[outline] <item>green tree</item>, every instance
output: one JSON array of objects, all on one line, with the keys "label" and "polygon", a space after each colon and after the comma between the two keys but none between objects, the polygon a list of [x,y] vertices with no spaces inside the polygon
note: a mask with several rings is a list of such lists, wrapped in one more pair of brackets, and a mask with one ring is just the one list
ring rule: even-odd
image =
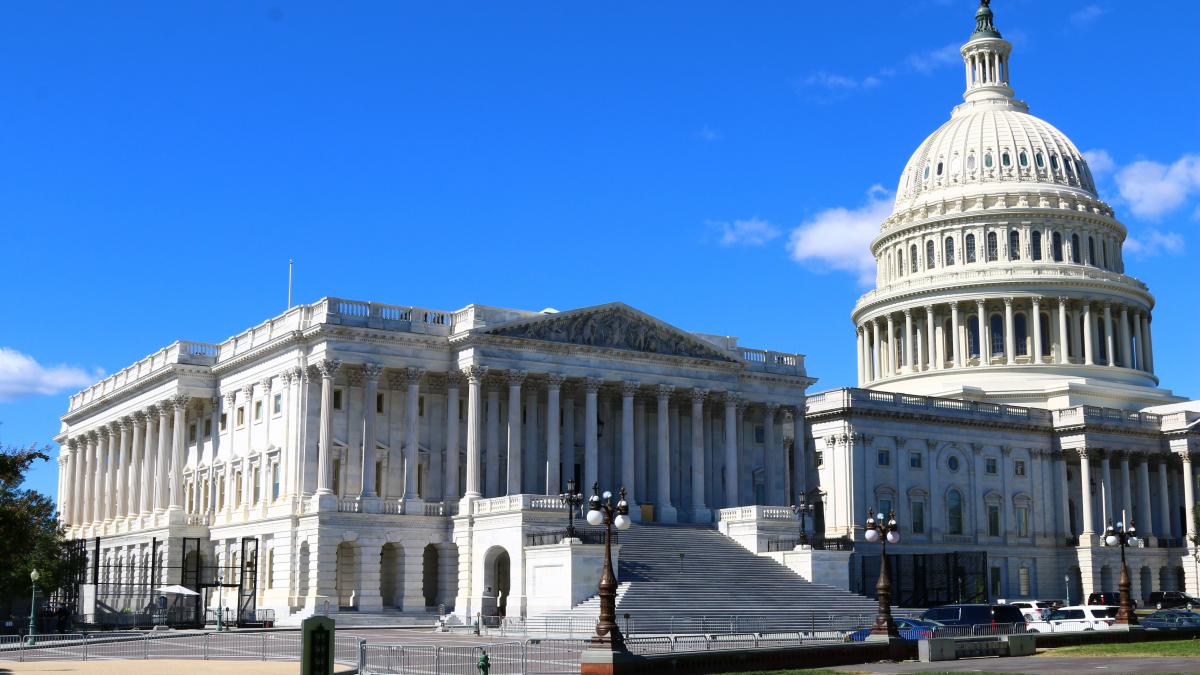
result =
[{"label": "green tree", "polygon": [[26,597],[30,590],[30,571],[36,568],[40,576],[38,584],[40,593],[46,594],[64,586],[76,571],[71,565],[67,553],[68,545],[58,521],[53,499],[36,491],[21,488],[26,472],[36,461],[49,461],[48,448],[31,445],[27,447],[0,447],[0,598]]}]

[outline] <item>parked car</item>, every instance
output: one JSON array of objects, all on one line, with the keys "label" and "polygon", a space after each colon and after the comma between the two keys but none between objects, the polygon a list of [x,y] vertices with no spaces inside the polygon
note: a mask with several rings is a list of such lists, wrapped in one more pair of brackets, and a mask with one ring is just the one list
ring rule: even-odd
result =
[{"label": "parked car", "polygon": [[1139,623],[1144,629],[1167,630],[1173,630],[1189,628],[1200,628],[1200,615],[1192,612],[1167,609],[1156,611],[1144,617],[1140,618]]},{"label": "parked car", "polygon": [[1196,609],[1200,609],[1200,599],[1190,596],[1183,592],[1179,591],[1156,591],[1150,593],[1146,600],[1146,606],[1158,609],[1184,608],[1188,610]]},{"label": "parked car", "polygon": [[1031,622],[1027,625],[1028,631],[1038,633],[1106,630],[1115,624],[1115,617],[1120,608],[1115,606],[1092,605],[1064,607],[1054,611],[1045,621]]},{"label": "parked car", "polygon": [[[905,618],[896,618],[895,621],[900,638],[907,640],[915,640],[928,639],[934,637],[938,629],[943,625],[936,622]],[[865,641],[870,634],[871,628],[864,628],[852,633],[847,636],[850,641]]]},{"label": "parked car", "polygon": [[950,604],[926,610],[921,617],[924,621],[932,621],[949,626],[1011,624],[1025,624],[1026,620],[1020,608],[1010,605],[964,604]]},{"label": "parked car", "polygon": [[[1086,604],[1089,605],[1095,605],[1120,606],[1120,592],[1105,591],[1107,592],[1094,592],[1089,595]],[[1132,607],[1136,609],[1138,605],[1136,600],[1131,597],[1130,600]]]},{"label": "parked car", "polygon": [[1027,621],[1038,621],[1047,619],[1054,608],[1052,602],[1046,601],[1016,601],[1008,604],[1012,606],[1019,608]]}]

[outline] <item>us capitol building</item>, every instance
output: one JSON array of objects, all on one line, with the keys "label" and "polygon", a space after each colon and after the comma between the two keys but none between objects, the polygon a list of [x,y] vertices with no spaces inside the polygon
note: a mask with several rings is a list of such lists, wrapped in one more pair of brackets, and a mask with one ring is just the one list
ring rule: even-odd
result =
[{"label": "us capitol building", "polygon": [[[876,286],[853,307],[859,386],[812,394],[802,355],[743,347],[736,338],[685,332],[620,303],[571,310],[534,312],[471,305],[454,312],[332,298],[298,306],[217,344],[178,341],[71,397],[60,432],[59,516],[90,562],[79,593],[86,612],[134,610],[154,600],[159,582],[208,589],[202,603],[273,609],[282,624],[316,612],[345,610],[527,615],[570,609],[594,593],[601,555],[591,543],[531,540],[563,524],[566,483],[628,489],[634,520],[717,528],[755,554],[772,557],[809,580],[867,593],[869,545],[862,536],[868,509],[895,510],[905,537],[892,551],[912,558],[980,554],[983,591],[991,598],[1067,597],[1116,588],[1120,555],[1100,542],[1106,523],[1133,520],[1145,544],[1128,552],[1135,599],[1155,590],[1200,590],[1193,553],[1195,482],[1191,456],[1200,448],[1200,405],[1157,387],[1152,331],[1154,299],[1145,284],[1126,274],[1122,249],[1127,230],[1099,197],[1085,159],[1069,139],[1015,98],[1009,69],[1012,46],[997,31],[985,1],[963,53],[965,98],[913,154],[901,174],[893,210],[870,245],[877,262]],[[769,536],[796,528],[790,507],[800,494],[816,503],[816,533],[853,540],[856,554],[798,547],[787,554],[768,550]]]}]

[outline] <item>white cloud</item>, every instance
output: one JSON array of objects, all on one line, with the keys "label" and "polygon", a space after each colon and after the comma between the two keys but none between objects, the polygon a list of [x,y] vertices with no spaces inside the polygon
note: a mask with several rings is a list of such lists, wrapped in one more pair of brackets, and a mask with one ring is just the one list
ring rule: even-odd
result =
[{"label": "white cloud", "polygon": [[1190,198],[1200,194],[1200,154],[1187,154],[1169,165],[1149,160],[1138,160],[1116,172],[1115,179],[1120,196],[1129,206],[1132,213],[1137,216],[1155,219],[1181,206]]},{"label": "white cloud", "polygon": [[1115,162],[1109,153],[1103,149],[1091,149],[1082,153],[1093,175],[1098,176],[1108,175],[1115,167]]},{"label": "white cloud", "polygon": [[963,63],[959,44],[953,43],[930,51],[909,55],[905,60],[905,65],[917,72],[927,74],[943,66]]},{"label": "white cloud", "polygon": [[757,217],[746,220],[724,221],[709,221],[708,224],[719,229],[721,233],[720,242],[722,246],[742,245],[747,246],[761,246],[776,238],[781,234],[780,230],[768,222]]},{"label": "white cloud", "polygon": [[0,403],[27,396],[56,394],[65,390],[78,389],[93,383],[102,376],[102,372],[89,373],[80,368],[65,365],[43,366],[32,357],[19,351],[5,347],[0,347]]},{"label": "white cloud", "polygon": [[808,86],[814,86],[830,90],[850,90],[871,88],[880,84],[881,80],[874,76],[859,78],[821,71],[807,77],[802,83]]},{"label": "white cloud", "polygon": [[1089,25],[1108,12],[1108,9],[1095,4],[1090,4],[1072,13],[1069,18],[1071,22],[1077,26],[1084,26]]},{"label": "white cloud", "polygon": [[[928,74],[944,66],[962,62],[958,44],[948,45],[924,52],[911,54],[898,64],[881,68],[874,74],[860,77],[825,71],[818,71],[797,82],[798,88],[821,89],[837,94],[866,91],[879,86],[905,72],[916,72],[922,74]],[[827,102],[840,97],[818,97],[818,100]]]},{"label": "white cloud", "polygon": [[719,140],[721,136],[716,130],[712,129],[709,125],[705,124],[696,134],[697,137],[707,142]]},{"label": "white cloud", "polygon": [[1128,236],[1124,243],[1124,250],[1134,257],[1144,258],[1162,254],[1174,254],[1181,253],[1184,248],[1184,241],[1182,236],[1173,232],[1165,232],[1155,229],[1151,229],[1143,234]]},{"label": "white cloud", "polygon": [[881,186],[875,185],[868,190],[866,204],[856,208],[835,207],[818,212],[813,218],[791,231],[787,247],[793,260],[811,264],[818,269],[829,269],[855,273],[860,283],[870,284],[875,276],[875,261],[870,251],[869,243],[879,231],[880,224],[891,213],[893,195]]}]

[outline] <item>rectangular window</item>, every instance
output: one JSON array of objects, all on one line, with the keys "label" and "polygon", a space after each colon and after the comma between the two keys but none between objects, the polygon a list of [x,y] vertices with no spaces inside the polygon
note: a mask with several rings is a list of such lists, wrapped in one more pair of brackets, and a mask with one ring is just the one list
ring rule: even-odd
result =
[{"label": "rectangular window", "polygon": [[1031,588],[1030,569],[1027,567],[1018,567],[1018,577],[1019,593],[1021,597],[1028,597],[1031,593]]},{"label": "rectangular window", "polygon": [[418,399],[418,417],[424,417],[425,413],[425,397],[421,395]]},{"label": "rectangular window", "polygon": [[262,400],[254,401],[254,419],[256,423],[262,420]]},{"label": "rectangular window", "polygon": [[923,456],[918,452],[910,452],[910,468],[919,469],[923,467]]},{"label": "rectangular window", "polygon": [[188,428],[188,443],[196,443],[197,432],[196,423],[191,423]]},{"label": "rectangular window", "polygon": [[272,501],[280,499],[280,467],[277,462],[272,464],[271,468],[272,474]]},{"label": "rectangular window", "polygon": [[989,569],[990,575],[990,586],[991,596],[993,599],[1002,595],[1002,571],[1000,567],[992,567]]},{"label": "rectangular window", "polygon": [[913,501],[910,503],[911,519],[911,529],[914,534],[923,534],[925,531],[925,522],[924,503],[921,501]]},{"label": "rectangular window", "polygon": [[384,396],[382,393],[378,393],[376,399],[376,413],[384,413],[384,404],[385,406]]},{"label": "rectangular window", "polygon": [[261,499],[261,490],[260,469],[256,467],[252,473],[253,484],[252,489],[253,496],[252,503],[258,503]]},{"label": "rectangular window", "polygon": [[819,467],[823,466],[823,451],[815,451],[814,456],[815,466]]},{"label": "rectangular window", "polygon": [[235,485],[234,504],[234,508],[237,508],[241,506],[243,491],[243,475],[241,471],[238,471],[235,475]]},{"label": "rectangular window", "polygon": [[272,412],[273,415],[280,415],[282,412],[282,393],[277,393],[273,395]]},{"label": "rectangular window", "polygon": [[218,510],[223,510],[225,506],[225,482],[222,477],[218,483],[217,492],[218,497],[217,502],[217,506]]},{"label": "rectangular window", "polygon": [[227,429],[227,413],[221,413],[219,417],[219,428],[222,433]]},{"label": "rectangular window", "polygon": [[239,406],[236,410],[235,418],[236,422],[236,426],[239,428],[243,427],[245,423],[245,410],[244,406]]},{"label": "rectangular window", "polygon": [[887,514],[892,511],[892,499],[880,499],[879,504],[879,509],[878,513],[882,516]]},{"label": "rectangular window", "polygon": [[890,466],[890,450],[886,449],[879,449],[877,455],[877,462],[879,466]]},{"label": "rectangular window", "polygon": [[211,437],[212,433],[212,422],[211,418],[204,420],[204,437]]},{"label": "rectangular window", "polygon": [[987,509],[988,535],[994,537],[1000,536],[1000,508],[996,505],[989,505]]},{"label": "rectangular window", "polygon": [[375,492],[378,497],[384,497],[383,490],[383,466],[382,462],[376,462],[375,481]]},{"label": "rectangular window", "polygon": [[[461,399],[458,402],[458,419],[461,421],[465,419],[465,401]],[[560,413],[560,417],[565,413]],[[561,425],[561,419],[560,422]]]},{"label": "rectangular window", "polygon": [[1028,507],[1022,506],[1016,508],[1015,513],[1016,517],[1017,533],[1019,537],[1029,537]]},{"label": "rectangular window", "polygon": [[333,393],[333,406],[334,410],[342,410],[342,389],[335,389]]},{"label": "rectangular window", "polygon": [[340,479],[341,467],[341,463],[340,459],[334,459],[332,466],[332,473],[333,489],[335,493],[340,496],[341,494],[341,483]]},{"label": "rectangular window", "polygon": [[1016,460],[1014,464],[1014,472],[1016,476],[1026,476],[1026,465],[1024,460]]},{"label": "rectangular window", "polygon": [[761,444],[765,442],[765,430],[763,425],[755,425],[754,430],[754,443]]},{"label": "rectangular window", "polygon": [[269,590],[274,587],[274,553],[273,548],[267,551],[266,585]]},{"label": "rectangular window", "polygon": [[985,472],[988,474],[997,474],[997,460],[994,458],[985,458]]}]

